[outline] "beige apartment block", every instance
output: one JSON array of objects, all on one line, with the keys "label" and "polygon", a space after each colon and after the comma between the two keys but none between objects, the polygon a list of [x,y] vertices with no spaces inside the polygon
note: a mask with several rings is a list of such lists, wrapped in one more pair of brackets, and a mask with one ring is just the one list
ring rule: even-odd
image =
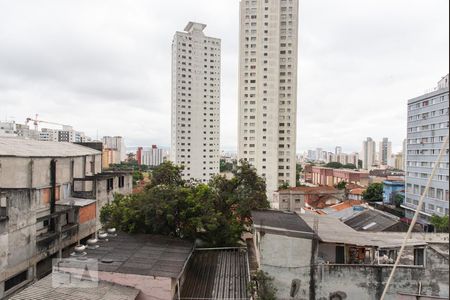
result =
[{"label": "beige apartment block", "polygon": [[285,182],[295,187],[296,139],[297,85],[298,27],[298,0],[240,0],[240,44],[239,67],[239,130],[238,157],[247,161],[256,167],[258,174],[266,178],[267,188],[267,194],[271,197],[278,186]]},{"label": "beige apartment block", "polygon": [[172,109],[171,142],[171,161],[178,165],[185,166],[182,175],[185,180],[194,180],[202,182],[207,182],[213,176],[219,173],[220,147],[220,83],[221,43],[220,39],[206,36],[203,32],[206,25],[189,21],[183,32],[175,32],[172,44]]}]

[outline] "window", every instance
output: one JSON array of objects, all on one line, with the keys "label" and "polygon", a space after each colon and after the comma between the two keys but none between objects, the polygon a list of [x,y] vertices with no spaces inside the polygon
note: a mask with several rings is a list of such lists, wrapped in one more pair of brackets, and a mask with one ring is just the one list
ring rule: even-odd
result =
[{"label": "window", "polygon": [[27,280],[27,270],[25,270],[17,275],[5,281],[4,286],[4,291],[7,291],[23,282]]},{"label": "window", "polygon": [[119,179],[119,188],[121,188],[125,186],[125,180],[124,176],[120,176]]},{"label": "window", "polygon": [[114,187],[114,180],[113,178],[109,178],[108,180],[107,178],[107,190],[108,192],[112,190]]},{"label": "window", "polygon": [[414,265],[419,265],[423,266],[424,264],[424,249],[422,248],[416,248],[418,249],[414,249]]}]

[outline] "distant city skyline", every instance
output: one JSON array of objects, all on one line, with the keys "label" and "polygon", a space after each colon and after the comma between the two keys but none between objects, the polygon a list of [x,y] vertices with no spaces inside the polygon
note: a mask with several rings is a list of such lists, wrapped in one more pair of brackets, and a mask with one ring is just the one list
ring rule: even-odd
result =
[{"label": "distant city skyline", "polygon": [[[208,24],[209,34],[222,39],[221,134],[221,150],[236,151],[238,140],[238,76],[239,0],[208,0],[176,1],[156,4],[137,0],[131,4],[121,1],[95,2],[65,2],[49,0],[46,5],[31,1],[5,1],[0,4],[0,120],[12,118],[19,124],[38,113],[42,119],[71,125],[92,138],[119,135],[124,137],[127,147],[156,144],[167,148],[170,144],[170,99],[171,63],[170,44],[173,33],[189,21],[194,21]],[[406,101],[437,85],[436,80],[448,73],[449,23],[448,1],[396,1],[328,1],[301,1],[299,12],[299,39],[297,153],[320,147],[333,152],[334,146],[341,146],[343,152],[361,152],[361,141],[370,135],[377,143],[385,136],[391,140],[393,153],[399,152],[406,134]],[[49,4],[53,11],[46,10]],[[177,6],[175,11],[168,7]]]}]

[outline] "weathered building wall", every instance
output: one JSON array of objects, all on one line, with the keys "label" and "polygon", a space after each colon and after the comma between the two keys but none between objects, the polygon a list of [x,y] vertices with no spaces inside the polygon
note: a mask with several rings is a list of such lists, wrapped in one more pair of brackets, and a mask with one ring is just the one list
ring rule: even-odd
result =
[{"label": "weathered building wall", "polygon": [[[258,247],[260,251],[260,257],[261,263],[260,268],[274,278],[274,284],[277,288],[277,298],[282,299],[304,299],[309,293],[309,282],[311,249],[312,245],[311,240],[274,234],[265,233],[260,239]],[[296,279],[300,279],[300,288],[296,297],[291,298],[290,293],[292,281]]]},{"label": "weathered building wall", "polygon": [[32,257],[34,253],[36,240],[36,225],[35,204],[32,191],[24,190],[2,190],[2,194],[6,196],[8,221],[0,221],[2,229],[0,233],[0,282],[14,274],[13,269],[28,258]]}]

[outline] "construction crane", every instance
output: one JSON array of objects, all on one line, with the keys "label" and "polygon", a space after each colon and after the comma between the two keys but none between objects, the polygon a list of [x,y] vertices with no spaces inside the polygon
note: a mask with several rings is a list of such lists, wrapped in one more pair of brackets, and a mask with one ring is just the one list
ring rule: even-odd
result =
[{"label": "construction crane", "polygon": [[64,126],[69,126],[64,124],[53,122],[52,122],[41,120],[38,119],[38,113],[37,115],[36,113],[35,118],[29,118],[31,117],[26,118],[25,124],[27,125],[30,123],[28,122],[33,122],[35,128],[34,128],[37,132],[39,123],[43,123],[55,125]]}]

